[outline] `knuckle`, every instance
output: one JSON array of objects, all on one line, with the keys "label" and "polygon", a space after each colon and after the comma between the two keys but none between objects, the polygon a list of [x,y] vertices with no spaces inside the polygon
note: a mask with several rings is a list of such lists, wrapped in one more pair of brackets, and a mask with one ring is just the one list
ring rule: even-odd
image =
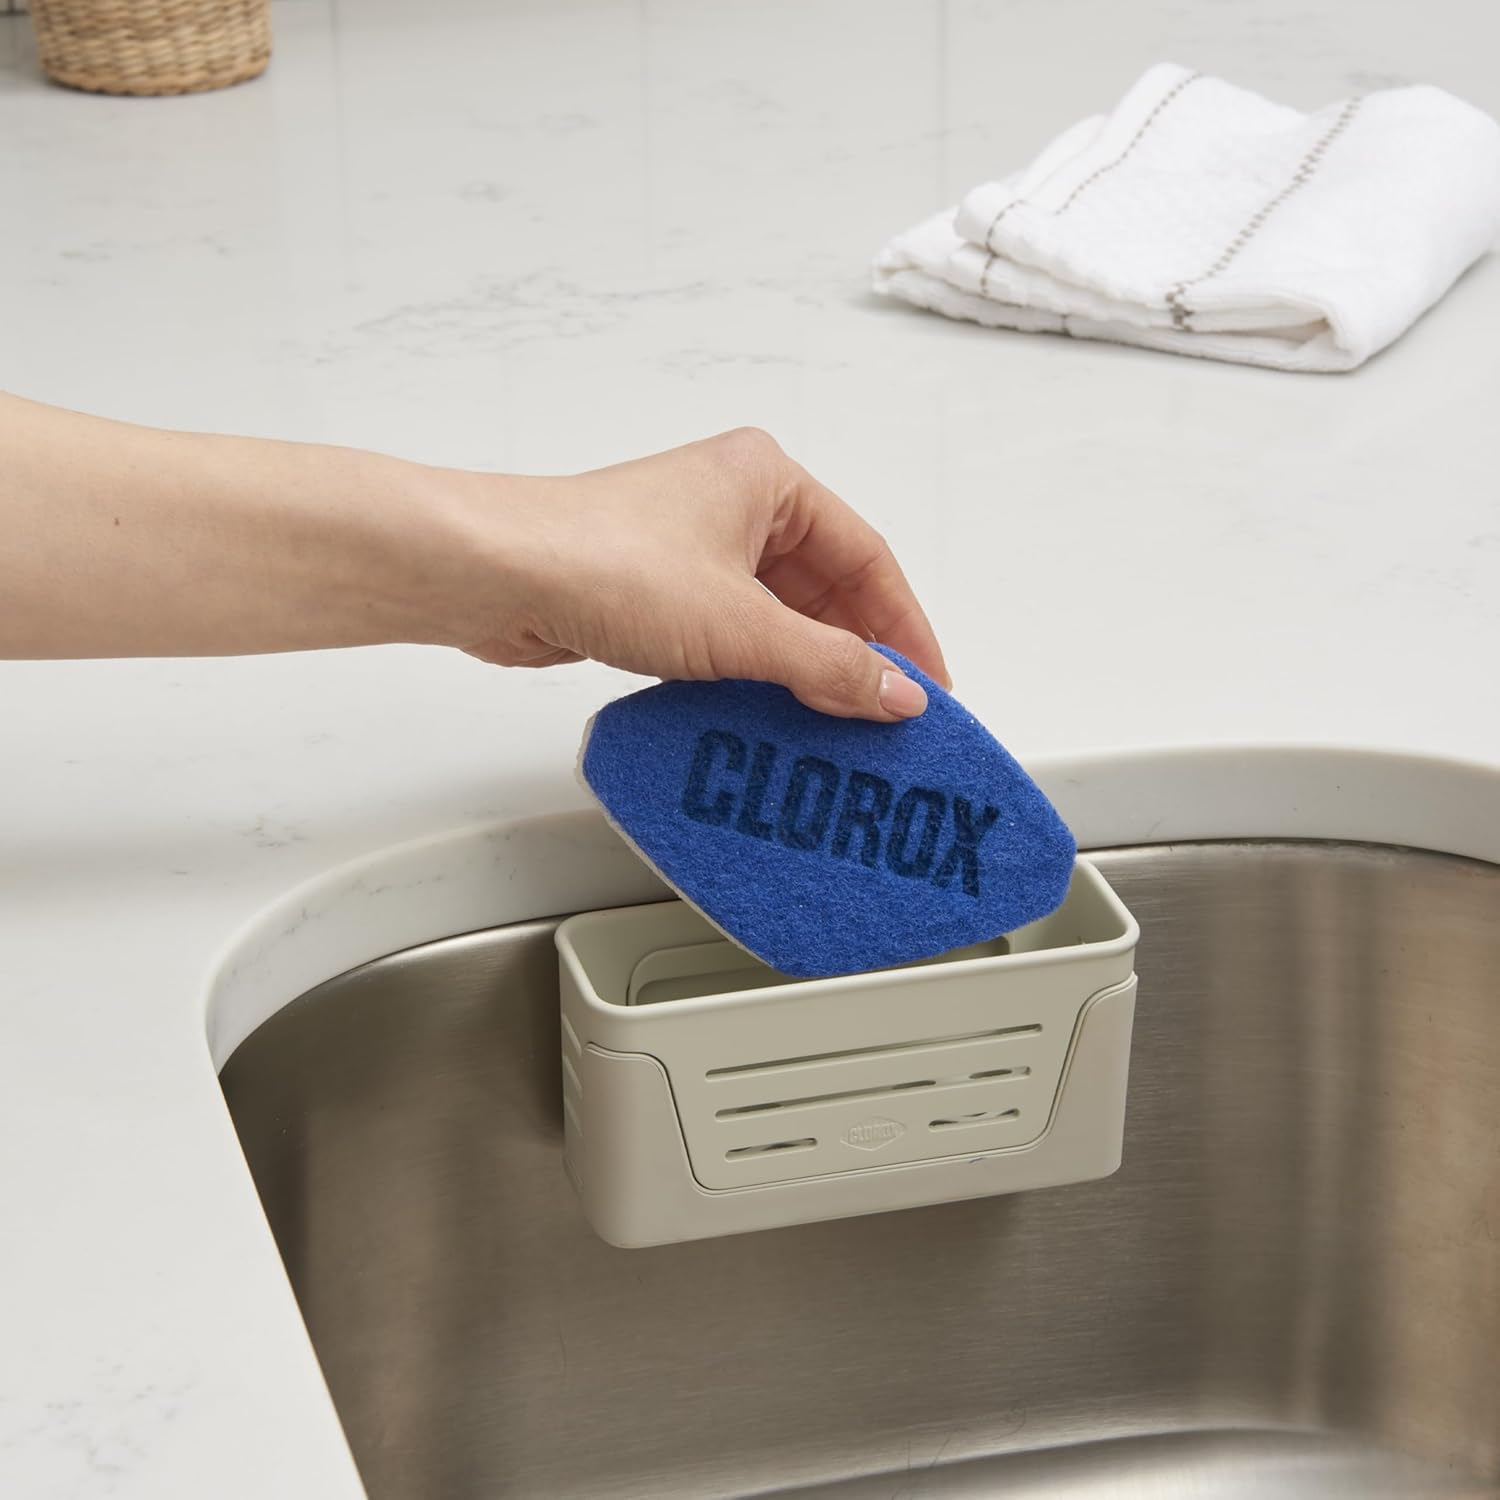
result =
[{"label": "knuckle", "polygon": [[709,582],[705,597],[712,600],[713,614],[720,625],[739,638],[750,640],[764,629],[767,604],[773,602],[758,588],[745,587],[740,577],[730,574],[716,574]]},{"label": "knuckle", "polygon": [[764,634],[755,601],[742,596],[738,591],[725,589],[718,601],[714,614],[701,640],[689,654],[694,664],[690,676],[710,680],[754,674],[759,650]]},{"label": "knuckle", "polygon": [[768,432],[754,425],[735,428],[721,434],[718,440],[728,461],[747,468],[762,468],[780,462],[783,456],[780,446]]},{"label": "knuckle", "polygon": [[886,573],[894,559],[890,546],[883,535],[877,532],[871,535],[868,553],[841,581],[845,587],[858,588],[881,577]]},{"label": "knuckle", "polygon": [[825,684],[831,694],[842,701],[851,701],[860,698],[868,687],[870,671],[869,649],[852,635],[845,635],[828,649],[825,667]]}]

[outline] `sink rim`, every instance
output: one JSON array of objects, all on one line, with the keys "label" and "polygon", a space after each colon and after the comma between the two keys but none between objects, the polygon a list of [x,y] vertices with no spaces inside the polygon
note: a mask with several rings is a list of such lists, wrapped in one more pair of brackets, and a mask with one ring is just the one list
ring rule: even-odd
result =
[{"label": "sink rim", "polygon": [[[474,824],[382,849],[332,868],[292,888],[245,919],[221,944],[208,965],[200,992],[206,1042],[215,1074],[253,1030],[292,1000],[326,980],[390,953],[461,933],[592,909],[666,899],[673,894],[611,829],[599,810],[591,807]],[[1500,766],[1424,753],[1322,745],[1266,745],[1152,749],[1027,759],[1029,769],[1087,850],[1211,841],[1275,840],[1373,844],[1455,855],[1500,865]]]}]

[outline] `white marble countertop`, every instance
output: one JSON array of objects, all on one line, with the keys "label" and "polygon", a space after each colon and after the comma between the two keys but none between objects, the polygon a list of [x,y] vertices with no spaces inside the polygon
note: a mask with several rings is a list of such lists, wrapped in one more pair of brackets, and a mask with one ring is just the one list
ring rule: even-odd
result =
[{"label": "white marble countertop", "polygon": [[[1381,838],[1500,860],[1500,342],[1500,263],[1484,262],[1398,346],[1355,376],[1298,377],[959,326],[874,301],[864,267],[882,239],[1116,96],[1149,61],[1172,56],[1306,106],[1404,78],[1432,80],[1500,113],[1500,17],[1462,0],[1357,8],[1331,0],[1129,5],[775,3],[746,6],[283,0],[271,73],[227,94],[167,101],[104,100],[43,86],[22,19],[0,19],[0,387],[132,419],[378,446],[430,461],[536,470],[583,468],[743,422],[761,424],[886,529],[936,620],[962,697],[1037,771],[1087,844],[1251,834]],[[530,676],[415,647],[256,660],[0,665],[0,1494],[332,1500],[361,1493],[225,1111],[212,1067],[258,1019],[324,976],[414,940],[643,891],[645,878],[582,808],[571,765],[584,718],[629,680],[592,666]]]}]

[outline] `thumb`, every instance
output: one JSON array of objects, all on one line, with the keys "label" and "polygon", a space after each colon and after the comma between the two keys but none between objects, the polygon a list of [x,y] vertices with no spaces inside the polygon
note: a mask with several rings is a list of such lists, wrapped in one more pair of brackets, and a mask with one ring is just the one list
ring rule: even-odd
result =
[{"label": "thumb", "polygon": [[835,716],[893,723],[922,714],[928,702],[923,688],[854,633],[818,622],[789,608],[757,584],[752,598],[744,599],[743,634],[726,654],[735,659],[725,664],[727,675],[777,683],[786,687],[807,707]]}]

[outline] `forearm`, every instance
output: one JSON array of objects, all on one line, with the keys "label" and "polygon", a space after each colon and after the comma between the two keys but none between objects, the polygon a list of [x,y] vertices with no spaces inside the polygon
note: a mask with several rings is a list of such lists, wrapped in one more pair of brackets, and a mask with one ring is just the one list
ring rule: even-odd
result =
[{"label": "forearm", "polygon": [[252,653],[408,641],[450,642],[450,609],[471,590],[481,568],[494,586],[495,560],[471,555],[472,488],[480,479],[353,450],[252,439],[168,432],[107,421],[0,395],[0,657],[35,658]]},{"label": "forearm", "polygon": [[435,469],[355,450],[154,430],[87,417],[0,395],[0,658],[240,654],[398,642],[449,644],[493,664],[541,667],[590,658],[643,675],[698,679],[738,677],[779,683],[819,711],[888,722],[923,712],[924,690],[866,642],[880,639],[946,683],[946,670],[931,627],[883,538],[762,433],[745,428],[609,468],[554,479]]}]

